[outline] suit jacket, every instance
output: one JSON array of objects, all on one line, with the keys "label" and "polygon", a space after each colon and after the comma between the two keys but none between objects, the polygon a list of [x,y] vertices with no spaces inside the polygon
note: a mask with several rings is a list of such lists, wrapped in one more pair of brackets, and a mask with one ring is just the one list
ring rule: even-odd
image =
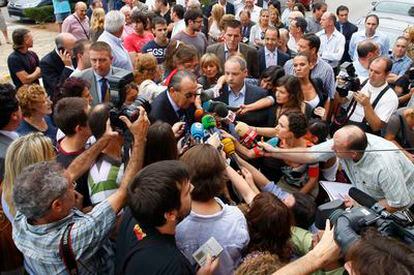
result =
[{"label": "suit jacket", "polygon": [[[89,68],[82,71],[78,71],[74,72],[71,76],[81,78],[87,81],[90,85],[90,93],[93,99],[92,105],[95,106],[101,103],[103,103],[99,101],[99,97],[98,92],[99,94],[100,90],[98,87],[99,84],[92,68]],[[124,69],[111,66],[110,75],[112,75],[116,73],[121,71],[125,71]]]},{"label": "suit jacket", "polygon": [[250,35],[251,31],[251,28],[256,24],[253,22],[251,20],[248,26],[246,26],[246,30],[244,26],[242,26],[242,40],[243,38],[242,42],[246,44],[249,44]]},{"label": "suit jacket", "polygon": [[39,65],[42,74],[43,84],[49,96],[53,96],[56,88],[59,83],[69,77],[73,70],[74,69],[67,68],[57,53],[55,49],[54,49],[41,59]]},{"label": "suit jacket", "polygon": [[[259,66],[259,74],[261,75],[266,68],[265,51],[264,47],[262,47],[258,50]],[[286,54],[277,49],[277,65],[281,66],[283,67],[286,62],[291,58]]]},{"label": "suit jacket", "polygon": [[[351,62],[352,62],[348,52],[349,52],[349,45],[351,38],[353,34],[354,33],[358,31],[358,27],[348,21],[344,24],[343,25],[343,31],[342,33],[345,37],[346,41],[345,46],[345,50],[342,58],[340,62],[341,63],[346,61]],[[335,26],[338,31],[340,31],[340,26],[339,22],[337,22],[336,21]]]},{"label": "suit jacket", "polygon": [[[244,57],[247,63],[248,74],[252,77],[254,78],[258,78],[259,76],[258,58],[257,51],[256,49],[244,44],[245,43],[239,43],[239,50],[240,52]],[[225,55],[224,47],[224,43],[217,43],[212,45],[208,46],[206,52],[216,54],[221,61],[221,65],[223,69],[224,68],[224,64],[226,60]]]},{"label": "suit jacket", "polygon": [[[261,110],[247,113],[246,115],[236,117],[236,120],[244,122],[251,126],[260,127],[268,127],[268,122],[269,108]],[[244,104],[250,104],[255,102],[262,98],[266,97],[268,95],[267,91],[257,86],[255,86],[245,83],[245,87],[246,91],[245,93]],[[220,96],[214,99],[214,100],[222,102],[229,105],[229,87],[225,84],[220,92]]]},{"label": "suit jacket", "polygon": [[[155,98],[151,105],[151,111],[149,115],[151,122],[156,122],[154,121],[160,120],[169,124],[172,125],[180,121],[180,119],[175,111],[168,98],[167,93],[169,91],[164,91]],[[188,126],[195,122],[194,117],[195,107],[191,105],[191,107],[184,111],[185,115],[185,121]]]},{"label": "suit jacket", "polygon": [[[235,8],[233,4],[229,2],[227,2],[226,6],[226,10],[225,14],[231,14],[235,15]],[[210,18],[213,5],[217,4],[219,2],[216,0],[211,3],[211,4],[206,7],[205,14],[208,18],[209,16]]]},{"label": "suit jacket", "polygon": [[4,165],[5,157],[7,150],[7,149],[9,146],[13,141],[13,139],[1,133],[0,134],[0,181],[3,180],[4,174]]}]

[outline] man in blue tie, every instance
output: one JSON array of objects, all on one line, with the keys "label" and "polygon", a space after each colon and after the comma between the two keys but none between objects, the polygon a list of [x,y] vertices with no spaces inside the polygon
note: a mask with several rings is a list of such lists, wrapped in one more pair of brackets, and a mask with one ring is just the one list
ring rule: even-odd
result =
[{"label": "man in blue tie", "polygon": [[336,14],[338,18],[337,22],[335,24],[336,29],[345,36],[345,48],[344,53],[340,62],[341,63],[346,62],[344,61],[351,62],[351,59],[348,52],[349,50],[349,44],[353,33],[357,32],[358,30],[357,26],[356,26],[348,21],[349,10],[347,6],[342,5],[337,8],[336,13]]}]

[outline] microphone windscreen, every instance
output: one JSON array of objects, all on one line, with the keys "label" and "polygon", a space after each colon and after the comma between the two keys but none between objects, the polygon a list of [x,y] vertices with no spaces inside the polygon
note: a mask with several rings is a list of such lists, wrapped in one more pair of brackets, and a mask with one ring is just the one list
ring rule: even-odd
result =
[{"label": "microphone windscreen", "polygon": [[235,130],[237,134],[241,137],[248,133],[250,129],[248,125],[246,123],[242,122],[238,122],[236,126],[235,125]]},{"label": "microphone windscreen", "polygon": [[233,141],[229,138],[224,138],[221,142],[223,145],[223,149],[224,151],[227,155],[231,155],[235,153],[235,146]]},{"label": "microphone windscreen", "polygon": [[208,130],[212,128],[216,127],[216,122],[215,118],[211,115],[206,115],[202,117],[201,122],[204,128],[204,129]]},{"label": "microphone windscreen", "polygon": [[214,97],[214,92],[211,88],[210,90],[203,90],[201,93],[200,98],[202,102],[205,102],[210,100],[214,98],[215,96]]},{"label": "microphone windscreen", "polygon": [[191,134],[193,138],[200,140],[204,137],[204,128],[202,124],[198,122],[194,123],[193,123],[191,127]]},{"label": "microphone windscreen", "polygon": [[367,207],[367,208],[371,208],[377,201],[369,195],[362,191],[354,187],[351,187],[349,190],[349,196],[352,198],[361,205]]},{"label": "microphone windscreen", "polygon": [[204,113],[203,109],[196,109],[194,115],[195,121],[200,122],[204,114]]},{"label": "microphone windscreen", "polygon": [[279,143],[279,139],[278,137],[274,137],[270,139],[265,142],[267,143],[273,146],[273,147],[277,147],[277,146]]},{"label": "microphone windscreen", "polygon": [[226,104],[222,103],[221,104],[217,104],[214,109],[214,113],[216,113],[219,117],[224,118],[226,118],[229,112],[226,106]]}]

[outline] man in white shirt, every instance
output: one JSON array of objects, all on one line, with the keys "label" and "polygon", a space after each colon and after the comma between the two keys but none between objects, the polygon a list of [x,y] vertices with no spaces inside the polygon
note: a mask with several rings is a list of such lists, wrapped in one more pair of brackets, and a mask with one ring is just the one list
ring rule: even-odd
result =
[{"label": "man in white shirt", "polygon": [[244,6],[240,6],[242,7],[240,9],[236,11],[236,19],[239,20],[239,15],[241,10],[244,9],[250,11],[251,17],[251,21],[255,23],[259,23],[260,13],[260,12],[262,8],[256,5],[255,4],[256,1],[254,0],[244,0]]},{"label": "man in white shirt", "polygon": [[283,24],[287,27],[288,27],[290,23],[289,20],[289,16],[290,14],[293,10],[293,8],[296,2],[295,0],[287,0],[286,3],[286,7],[282,13],[281,16],[281,20]]},{"label": "man in white shirt", "polygon": [[[369,79],[360,91],[348,92],[347,101],[351,100],[351,105],[356,103],[355,107],[348,108],[349,112],[348,113],[352,112],[348,123],[360,126],[363,129],[368,132],[378,133],[383,128],[384,128],[390,117],[398,107],[398,98],[393,89],[389,87],[386,81],[392,67],[392,63],[390,59],[383,56],[373,59],[369,67]],[[373,106],[374,101],[377,101],[376,106]]]},{"label": "man in white shirt", "polygon": [[331,12],[325,12],[321,18],[321,22],[322,30],[315,34],[321,39],[321,45],[319,51],[319,56],[330,65],[334,68],[338,67],[339,62],[342,58],[344,52],[345,46],[345,36],[335,29],[336,16]]},{"label": "man in white shirt", "polygon": [[[173,6],[171,10],[171,18],[173,22],[168,26],[168,30],[171,31],[172,31],[171,36],[172,37],[173,37],[177,34],[185,29],[186,27],[184,19],[184,15],[185,11],[184,7],[181,5],[177,4]],[[169,26],[172,26],[172,29],[170,30],[171,27]]]}]

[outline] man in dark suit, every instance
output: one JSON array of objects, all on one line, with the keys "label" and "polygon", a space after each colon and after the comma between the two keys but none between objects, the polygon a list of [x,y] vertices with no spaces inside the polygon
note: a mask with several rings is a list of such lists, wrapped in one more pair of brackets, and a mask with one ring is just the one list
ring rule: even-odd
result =
[{"label": "man in dark suit", "polygon": [[222,62],[222,67],[224,66],[224,62],[231,56],[239,53],[246,59],[247,65],[248,75],[254,78],[259,78],[258,59],[257,50],[241,42],[242,37],[241,32],[241,25],[240,21],[236,20],[232,20],[226,25],[225,29],[224,42],[211,45],[207,48],[207,52],[216,54]]},{"label": "man in dark suit", "polygon": [[182,70],[179,71],[173,76],[168,84],[168,90],[163,92],[155,98],[151,105],[151,111],[149,115],[152,122],[160,120],[169,124],[172,125],[180,121],[184,121],[187,125],[191,125],[194,121],[194,116],[195,108],[194,103],[195,99],[198,94],[198,88],[197,79],[195,75],[188,71]]},{"label": "man in dark suit", "polygon": [[43,82],[45,88],[49,96],[53,96],[56,88],[59,82],[69,77],[74,70],[72,62],[72,50],[76,42],[76,38],[72,34],[68,33],[60,33],[55,39],[56,48],[49,53],[41,59],[39,65],[41,69]]},{"label": "man in dark suit", "polygon": [[0,183],[3,178],[4,174],[4,162],[6,153],[9,146],[14,140],[18,138],[18,135],[15,131],[18,127],[22,119],[22,114],[16,97],[16,93],[14,88],[11,84],[7,83],[8,84],[0,84],[0,145]]},{"label": "man in dark suit", "polygon": [[256,25],[255,24],[252,20],[251,22],[251,14],[249,10],[245,10],[243,9],[239,14],[240,21],[242,26],[242,42],[246,44],[249,44],[250,35],[252,26]]},{"label": "man in dark suit", "polygon": [[357,32],[358,30],[357,26],[356,26],[348,21],[348,17],[349,11],[348,7],[342,5],[337,8],[336,12],[338,19],[338,20],[335,24],[336,29],[344,35],[346,40],[345,45],[345,49],[344,53],[340,62],[341,63],[346,62],[344,61],[352,62],[348,52],[349,52],[349,44],[353,33]]},{"label": "man in dark suit", "polygon": [[[227,85],[224,85],[220,92],[220,96],[214,99],[222,102],[232,107],[241,107],[239,106],[253,103],[267,96],[267,91],[257,86],[255,86],[245,83],[245,79],[247,75],[246,62],[241,56],[232,56],[225,62],[225,72]],[[267,127],[269,109],[264,109],[258,111],[250,112],[246,114],[237,116],[236,120],[244,122],[251,126],[260,127]]]},{"label": "man in dark suit", "polygon": [[278,29],[273,27],[269,27],[265,32],[265,46],[259,49],[258,53],[259,59],[259,70],[260,76],[264,70],[269,67],[277,65],[282,66],[290,59],[288,55],[284,53],[277,49],[277,45],[279,38],[279,33]]},{"label": "man in dark suit", "polygon": [[235,15],[235,9],[234,5],[226,0],[213,0],[211,4],[207,6],[205,12],[206,12],[206,16],[209,17],[211,16],[212,6],[218,3],[219,4],[224,8],[224,14],[231,14]]},{"label": "man in dark suit", "polygon": [[109,84],[108,77],[117,73],[124,72],[128,72],[121,68],[113,67],[112,64],[113,57],[112,56],[112,51],[110,45],[103,41],[99,41],[94,43],[90,46],[89,53],[90,58],[92,67],[81,71],[77,71],[72,74],[73,77],[78,77],[83,79],[87,81],[90,85],[89,89],[93,100],[91,105],[95,106],[100,103],[108,102],[110,98],[109,95]]}]

